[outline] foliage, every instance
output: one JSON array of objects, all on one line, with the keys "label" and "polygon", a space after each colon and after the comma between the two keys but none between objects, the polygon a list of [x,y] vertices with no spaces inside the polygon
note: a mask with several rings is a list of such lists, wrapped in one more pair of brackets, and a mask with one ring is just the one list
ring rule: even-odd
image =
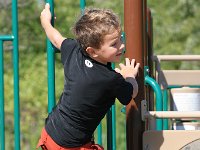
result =
[{"label": "foliage", "polygon": [[[35,148],[41,130],[44,124],[44,120],[47,115],[47,77],[46,44],[46,38],[39,20],[40,13],[44,6],[44,0],[28,0],[18,0],[19,34],[19,64],[20,88],[21,138],[21,145],[23,150],[29,150]],[[155,54],[199,54],[200,42],[200,27],[198,22],[200,15],[200,9],[199,11],[200,2],[193,0],[177,0],[176,3],[171,0],[166,0],[162,1],[158,0],[148,0],[148,5],[151,9],[154,23],[154,50]],[[4,45],[4,71],[5,87],[6,137],[6,149],[14,149],[13,130],[13,92],[12,43],[7,41]],[[55,0],[55,14],[56,16],[55,25],[64,36],[73,37],[73,36],[70,30],[80,13],[79,5],[79,1],[69,0],[63,0],[61,1]],[[12,23],[11,18],[11,1],[0,1],[0,29],[1,27],[0,34],[11,34]],[[123,29],[123,2],[118,0],[87,0],[87,7],[97,7],[113,9],[120,16]],[[55,72],[56,76],[56,99],[58,99],[63,87],[63,73],[62,66],[60,62],[60,54],[58,53],[55,60],[56,68]],[[117,143],[124,143],[125,138],[124,129],[125,114],[120,113],[121,105],[117,102]],[[177,69],[188,67],[188,64],[184,63],[171,63],[166,65],[166,67],[173,67]],[[192,62],[194,69],[199,68],[200,64],[196,62]],[[117,149],[124,149],[125,145],[123,144],[117,144]],[[104,130],[103,139],[104,145],[106,148],[106,135]],[[103,126],[105,126],[105,119],[103,122]]]},{"label": "foliage", "polygon": [[[200,53],[199,48],[200,50],[200,27],[198,21],[200,17],[200,10],[198,9],[200,5],[200,1],[190,0],[177,0],[176,2],[169,0],[162,1],[156,0],[149,0],[148,5],[151,9],[152,14],[153,18],[154,50],[155,54],[172,55],[192,55],[196,54],[199,55]],[[166,65],[165,68],[170,68],[181,69],[199,69],[200,63],[198,62],[190,62],[192,63],[184,62],[171,62]]]}]

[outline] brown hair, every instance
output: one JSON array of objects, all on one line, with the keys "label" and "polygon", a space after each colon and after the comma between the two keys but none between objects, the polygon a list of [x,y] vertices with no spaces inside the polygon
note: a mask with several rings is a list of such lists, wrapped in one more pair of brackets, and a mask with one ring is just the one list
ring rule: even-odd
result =
[{"label": "brown hair", "polygon": [[120,30],[120,26],[119,19],[111,10],[101,9],[94,8],[92,9],[86,9],[84,13],[75,24],[74,28],[73,26],[73,31],[75,35],[77,40],[81,43],[82,47],[85,49],[90,46],[91,47],[99,49],[101,46],[103,44],[105,35],[106,35],[113,32],[115,30]]}]

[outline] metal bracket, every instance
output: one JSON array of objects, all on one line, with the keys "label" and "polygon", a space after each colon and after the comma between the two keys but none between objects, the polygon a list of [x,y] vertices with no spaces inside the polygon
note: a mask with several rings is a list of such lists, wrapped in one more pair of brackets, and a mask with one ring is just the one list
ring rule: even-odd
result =
[{"label": "metal bracket", "polygon": [[147,112],[147,104],[146,100],[142,100],[141,103],[141,115],[142,121],[145,121],[145,115]]}]

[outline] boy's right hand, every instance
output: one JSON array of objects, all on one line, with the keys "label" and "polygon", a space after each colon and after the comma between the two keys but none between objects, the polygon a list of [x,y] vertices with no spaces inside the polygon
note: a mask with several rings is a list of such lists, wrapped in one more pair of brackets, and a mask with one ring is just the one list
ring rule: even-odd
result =
[{"label": "boy's right hand", "polygon": [[119,68],[115,68],[115,71],[119,73],[126,79],[128,77],[130,77],[135,78],[138,72],[138,70],[140,65],[138,62],[135,66],[135,59],[132,59],[130,62],[129,58],[125,58],[125,65],[120,63],[119,65],[120,69]]},{"label": "boy's right hand", "polygon": [[46,25],[51,23],[51,19],[52,15],[51,17],[50,7],[49,3],[46,3],[45,7],[42,11],[40,17],[42,27],[45,28]]}]

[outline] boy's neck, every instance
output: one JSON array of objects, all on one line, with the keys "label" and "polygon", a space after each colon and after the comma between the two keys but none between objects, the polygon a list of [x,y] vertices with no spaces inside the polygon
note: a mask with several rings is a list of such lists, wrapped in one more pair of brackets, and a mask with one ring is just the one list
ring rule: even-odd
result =
[{"label": "boy's neck", "polygon": [[109,63],[101,60],[97,57],[93,57],[89,56],[90,58],[102,64],[107,65]]}]

